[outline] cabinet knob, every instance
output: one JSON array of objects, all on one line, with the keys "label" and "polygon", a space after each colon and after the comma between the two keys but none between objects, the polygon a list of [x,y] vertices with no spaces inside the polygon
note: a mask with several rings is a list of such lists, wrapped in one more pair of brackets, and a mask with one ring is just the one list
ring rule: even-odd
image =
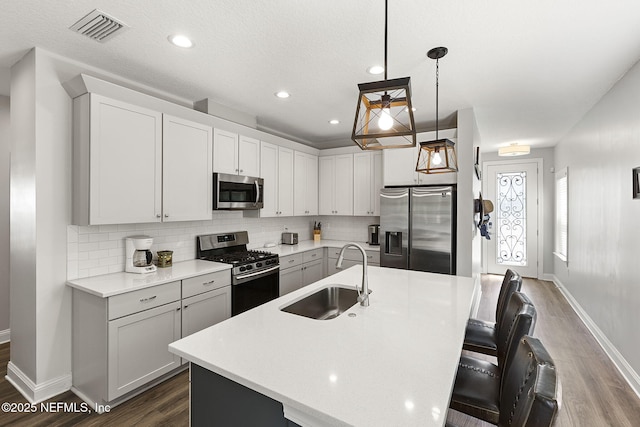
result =
[{"label": "cabinet knob", "polygon": [[236,167],[235,172],[238,172],[238,169]]},{"label": "cabinet knob", "polygon": [[240,172],[243,173],[243,171],[244,170],[240,169]]},{"label": "cabinet knob", "polygon": [[161,218],[161,214],[156,214],[156,218]]},{"label": "cabinet knob", "polygon": [[164,214],[164,217],[167,218],[169,217],[169,214]]}]

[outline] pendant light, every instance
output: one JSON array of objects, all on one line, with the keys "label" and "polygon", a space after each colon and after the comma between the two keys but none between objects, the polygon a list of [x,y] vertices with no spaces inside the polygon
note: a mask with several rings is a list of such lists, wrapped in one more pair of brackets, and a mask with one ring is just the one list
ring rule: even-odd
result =
[{"label": "pendant light", "polygon": [[351,139],[363,150],[377,150],[391,148],[415,147],[416,143],[415,125],[410,95],[410,77],[387,80],[387,24],[388,20],[387,7],[388,0],[385,0],[385,35],[384,58],[384,80],[375,82],[358,84],[359,90],[359,96]]},{"label": "pendant light", "polygon": [[453,172],[458,172],[455,148],[455,143],[448,139],[439,139],[438,135],[439,91],[439,59],[445,56],[448,52],[447,47],[437,47],[430,50],[427,54],[429,58],[436,60],[436,139],[431,141],[420,142],[420,148],[415,171],[427,174]]}]

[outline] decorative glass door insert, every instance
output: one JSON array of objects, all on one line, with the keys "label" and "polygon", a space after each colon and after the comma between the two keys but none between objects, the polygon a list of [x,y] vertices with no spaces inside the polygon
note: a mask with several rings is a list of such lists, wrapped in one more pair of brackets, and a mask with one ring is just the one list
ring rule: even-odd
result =
[{"label": "decorative glass door insert", "polygon": [[496,173],[497,200],[496,225],[497,243],[496,264],[507,266],[527,266],[527,222],[526,207],[527,199],[526,195],[527,179],[526,171],[520,172]]}]

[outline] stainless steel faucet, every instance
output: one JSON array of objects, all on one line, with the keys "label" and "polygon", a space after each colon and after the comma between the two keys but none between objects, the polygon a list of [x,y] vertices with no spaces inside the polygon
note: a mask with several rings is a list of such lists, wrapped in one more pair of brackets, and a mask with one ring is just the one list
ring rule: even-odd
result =
[{"label": "stainless steel faucet", "polygon": [[351,247],[358,249],[361,253],[363,258],[362,288],[362,293],[356,285],[358,293],[358,300],[361,306],[368,307],[369,305],[369,295],[367,271],[368,264],[367,261],[367,255],[365,249],[360,245],[356,243],[348,243],[347,245],[343,246],[340,252],[336,265],[337,269],[341,269],[345,250]]}]

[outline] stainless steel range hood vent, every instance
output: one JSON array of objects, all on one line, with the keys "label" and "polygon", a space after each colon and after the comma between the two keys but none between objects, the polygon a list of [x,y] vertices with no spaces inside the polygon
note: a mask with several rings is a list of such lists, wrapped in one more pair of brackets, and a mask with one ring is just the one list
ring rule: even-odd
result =
[{"label": "stainless steel range hood vent", "polygon": [[79,20],[69,28],[74,31],[79,33],[99,42],[104,42],[130,27],[129,26],[113,17],[97,9],[96,9],[91,12]]}]

